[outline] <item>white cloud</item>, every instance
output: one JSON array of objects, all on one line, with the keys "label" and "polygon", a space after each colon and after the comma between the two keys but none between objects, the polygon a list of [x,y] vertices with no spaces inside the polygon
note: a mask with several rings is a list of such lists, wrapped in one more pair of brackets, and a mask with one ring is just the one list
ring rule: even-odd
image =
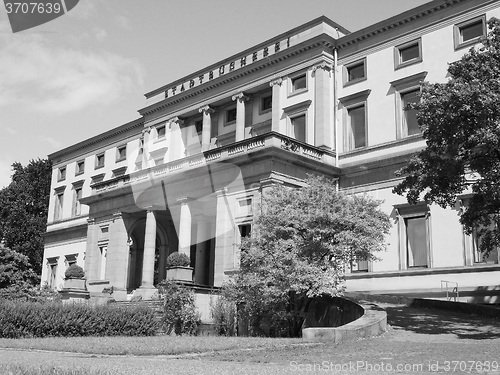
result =
[{"label": "white cloud", "polygon": [[125,93],[134,92],[142,89],[142,69],[139,62],[110,53],[98,53],[51,45],[41,35],[24,35],[15,37],[0,35],[0,106],[21,103],[30,103],[30,107],[43,112],[56,113],[65,113],[83,109],[90,106],[108,104],[118,99]]},{"label": "white cloud", "polygon": [[55,149],[57,150],[57,149],[61,148],[62,144],[61,142],[49,136],[45,135],[39,137],[40,140],[45,142],[49,144]]},{"label": "white cloud", "polygon": [[92,33],[95,39],[100,42],[104,40],[107,36],[108,35],[106,31],[106,30],[103,29],[99,27],[93,27],[92,29]]}]

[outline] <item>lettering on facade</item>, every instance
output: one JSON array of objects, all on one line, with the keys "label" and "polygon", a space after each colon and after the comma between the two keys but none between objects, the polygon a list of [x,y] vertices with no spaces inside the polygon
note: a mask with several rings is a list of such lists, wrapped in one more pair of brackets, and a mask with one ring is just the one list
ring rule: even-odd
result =
[{"label": "lettering on facade", "polygon": [[247,65],[247,58],[253,62],[266,58],[283,50],[290,47],[290,37],[288,39],[276,42],[270,46],[267,46],[257,51],[255,51],[250,54],[246,55],[222,65],[215,69],[202,74],[195,78],[191,78],[180,84],[169,88],[165,92],[165,98],[171,97],[200,85],[201,85],[208,80],[209,81],[219,77],[229,72],[232,72]]}]

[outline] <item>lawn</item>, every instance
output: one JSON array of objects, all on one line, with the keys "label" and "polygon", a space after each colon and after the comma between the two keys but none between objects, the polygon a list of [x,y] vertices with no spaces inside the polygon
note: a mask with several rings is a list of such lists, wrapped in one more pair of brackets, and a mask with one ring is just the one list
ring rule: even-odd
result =
[{"label": "lawn", "polygon": [[60,337],[17,339],[0,339],[0,348],[7,348],[73,352],[89,354],[112,355],[178,355],[183,354],[212,352],[258,348],[264,350],[286,349],[296,346],[311,345],[300,339],[257,338],[253,337],[190,336],[153,336],[151,337]]}]

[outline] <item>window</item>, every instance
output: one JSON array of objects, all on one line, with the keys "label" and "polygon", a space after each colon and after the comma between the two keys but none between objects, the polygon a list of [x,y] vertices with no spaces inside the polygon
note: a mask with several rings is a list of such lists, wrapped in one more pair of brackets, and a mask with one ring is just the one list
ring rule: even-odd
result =
[{"label": "window", "polygon": [[470,46],[479,42],[486,37],[486,19],[484,15],[479,17],[463,22],[454,26],[454,41],[455,49],[457,49],[465,47]]},{"label": "window", "polygon": [[79,200],[82,198],[82,186],[79,186],[74,188],[74,199],[72,211],[72,215],[73,217],[78,216],[81,214],[81,205]]},{"label": "window", "polygon": [[399,46],[395,47],[395,68],[397,69],[406,66],[414,64],[422,61],[422,56],[421,39],[417,39],[419,40],[412,41]]},{"label": "window", "polygon": [[359,261],[353,260],[351,263],[351,272],[369,272],[369,261],[367,260],[357,260]]},{"label": "window", "polygon": [[290,137],[302,142],[306,142],[306,114],[302,114],[297,116],[290,118],[290,131],[289,133]]},{"label": "window", "polygon": [[99,246],[99,263],[98,270],[99,280],[105,280],[106,274],[107,254],[107,245],[108,244]]},{"label": "window", "polygon": [[85,165],[85,161],[83,160],[76,162],[76,168],[75,175],[79,175],[84,173]]},{"label": "window", "polygon": [[78,253],[74,253],[76,254],[71,254],[65,255],[65,261],[67,268],[73,264],[76,264],[77,262]]},{"label": "window", "polygon": [[488,254],[480,250],[480,238],[478,230],[474,229],[471,235],[472,239],[473,263],[499,263],[499,252],[497,247]]},{"label": "window", "polygon": [[272,96],[266,96],[261,98],[261,111],[259,112],[264,112],[268,111],[272,109]]},{"label": "window", "polygon": [[116,160],[117,162],[121,161],[126,160],[127,154],[127,147],[128,146],[125,145],[117,147],[117,151]]},{"label": "window", "polygon": [[371,90],[366,90],[338,99],[343,107],[343,125],[344,151],[350,151],[368,146],[367,131],[367,100]]},{"label": "window", "polygon": [[360,105],[362,106],[349,108],[347,110],[348,121],[348,125],[346,131],[346,140],[347,150],[351,150],[367,146],[366,145],[366,110],[364,105]]},{"label": "window", "polygon": [[195,126],[195,130],[196,134],[200,135],[202,133],[203,127],[203,121],[201,118],[200,120],[196,120],[194,124]]},{"label": "window", "polygon": [[54,221],[57,221],[62,219],[63,204],[64,192],[56,192],[55,198],[54,217]]},{"label": "window", "polygon": [[104,167],[105,163],[105,154],[103,153],[96,155],[95,168],[96,169],[98,169]]},{"label": "window", "polygon": [[400,248],[400,265],[402,269],[422,267],[429,267],[430,259],[430,227],[429,222],[430,216],[428,206],[424,204],[418,204],[416,205],[407,205],[397,208],[399,224]]},{"label": "window", "polygon": [[226,111],[226,115],[225,122],[226,124],[231,123],[236,121],[237,112],[236,108],[231,108],[233,109],[229,109]]},{"label": "window", "polygon": [[402,114],[402,118],[403,136],[409,136],[417,134],[420,134],[420,129],[418,125],[416,114],[416,109],[411,108],[411,105],[419,103],[420,100],[419,95],[420,90],[414,90],[402,93],[401,94]]},{"label": "window", "polygon": [[251,230],[251,224],[247,223],[248,224],[241,224],[237,226],[237,233],[235,234],[236,240],[234,246],[234,268],[238,269],[239,267],[240,269],[241,249],[241,245],[243,238],[250,236]]},{"label": "window", "polygon": [[354,62],[349,64],[345,64],[343,72],[344,72],[344,86],[366,80],[366,59],[362,59],[364,60]]},{"label": "window", "polygon": [[157,139],[164,138],[166,134],[166,127],[165,125],[161,125],[156,128],[157,132]]},{"label": "window", "polygon": [[410,108],[412,104],[417,104],[420,100],[419,95],[421,82],[425,79],[427,72],[426,71],[391,82],[391,84],[394,88],[395,97],[396,119],[396,137],[399,139],[414,135],[417,135],[421,133],[416,116],[416,110]]},{"label": "window", "polygon": [[291,77],[289,83],[290,81],[288,92],[289,90],[289,94],[294,94],[303,92],[307,90],[307,76],[304,72],[302,74],[294,76]]},{"label": "window", "polygon": [[54,257],[52,258],[48,258],[47,261],[48,274],[47,277],[47,285],[50,289],[54,289],[57,287],[56,282],[57,272],[58,258],[60,257]]},{"label": "window", "polygon": [[66,179],[66,167],[64,166],[65,167],[60,167],[58,171],[58,181],[62,181]]}]

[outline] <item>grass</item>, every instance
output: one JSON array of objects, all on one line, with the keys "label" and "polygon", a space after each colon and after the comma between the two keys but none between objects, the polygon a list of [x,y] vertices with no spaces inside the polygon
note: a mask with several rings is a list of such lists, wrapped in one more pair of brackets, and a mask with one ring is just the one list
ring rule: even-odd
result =
[{"label": "grass", "polygon": [[306,343],[301,339],[288,339],[241,337],[199,336],[155,336],[151,337],[60,337],[17,339],[0,339],[0,348],[8,348],[34,350],[61,351],[90,354],[111,355],[177,355],[193,353],[215,352],[232,350],[255,349],[270,350],[287,348]]},{"label": "grass", "polygon": [[50,367],[22,365],[0,365],[0,373],[4,375],[103,375],[108,374],[107,372],[90,370],[86,368],[69,369],[65,369],[56,367]]}]

